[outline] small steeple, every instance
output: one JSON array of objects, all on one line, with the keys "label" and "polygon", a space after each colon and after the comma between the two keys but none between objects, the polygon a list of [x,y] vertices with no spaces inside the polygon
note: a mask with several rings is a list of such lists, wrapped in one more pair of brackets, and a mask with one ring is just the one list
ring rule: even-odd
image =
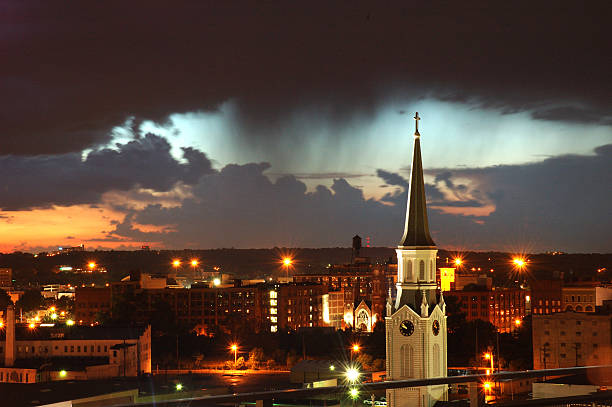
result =
[{"label": "small steeple", "polygon": [[416,111],[415,120],[414,146],[407,205],[407,209],[404,232],[402,239],[399,244],[400,247],[425,247],[430,248],[436,246],[430,235],[428,224],[425,188],[420,146],[420,134],[418,130],[418,121],[421,119]]},{"label": "small steeple", "polygon": [[421,311],[421,317],[426,318],[429,316],[429,305],[428,305],[426,292],[423,290],[422,294]]}]

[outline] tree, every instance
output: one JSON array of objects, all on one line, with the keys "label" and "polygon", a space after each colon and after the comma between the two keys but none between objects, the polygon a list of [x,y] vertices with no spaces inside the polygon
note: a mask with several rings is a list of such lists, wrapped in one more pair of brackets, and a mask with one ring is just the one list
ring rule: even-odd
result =
[{"label": "tree", "polygon": [[13,303],[10,297],[7,293],[7,292],[2,289],[0,289],[0,310],[6,310],[7,306]]},{"label": "tree", "polygon": [[27,290],[16,303],[16,307],[21,309],[26,312],[37,310],[44,306],[44,298],[38,290],[33,289],[31,290]]}]

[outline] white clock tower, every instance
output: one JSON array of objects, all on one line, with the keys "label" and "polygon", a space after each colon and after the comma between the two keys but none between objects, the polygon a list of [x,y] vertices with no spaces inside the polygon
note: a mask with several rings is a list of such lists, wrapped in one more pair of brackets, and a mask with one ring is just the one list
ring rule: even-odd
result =
[{"label": "white clock tower", "polygon": [[[394,302],[390,295],[387,301],[386,332],[386,380],[398,380],[443,377],[447,376],[447,327],[444,301],[441,292],[438,297],[436,278],[436,259],[437,249],[429,233],[425,192],[418,126],[418,111],[415,116],[416,128],[414,136],[414,147],[404,233],[397,249],[398,267],[397,295]],[[443,385],[387,390],[387,407],[415,406],[431,407],[439,400],[447,400],[447,385]]]}]

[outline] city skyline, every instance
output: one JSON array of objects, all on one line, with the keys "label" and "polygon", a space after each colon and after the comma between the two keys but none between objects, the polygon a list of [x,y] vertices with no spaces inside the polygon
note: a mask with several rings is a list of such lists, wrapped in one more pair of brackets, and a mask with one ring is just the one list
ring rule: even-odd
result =
[{"label": "city skyline", "polygon": [[[405,214],[405,191],[409,172],[414,110],[422,115],[423,158],[432,236],[441,249],[460,250],[607,252],[612,246],[608,203],[612,197],[612,131],[606,10],[571,6],[552,14],[546,6],[461,6],[462,18],[451,18],[456,6],[385,9],[357,6],[349,11],[332,6],[324,9],[265,8],[257,5],[171,9],[155,6],[145,10],[132,6],[99,8],[84,3],[70,10],[15,3],[6,8],[8,63],[0,69],[4,80],[2,151],[3,185],[0,251],[35,251],[84,243],[91,248],[137,248],[144,244],[160,248],[274,247],[345,247],[349,235],[370,236],[372,246],[395,246],[402,235],[396,228]],[[151,27],[167,27],[172,37]]]}]

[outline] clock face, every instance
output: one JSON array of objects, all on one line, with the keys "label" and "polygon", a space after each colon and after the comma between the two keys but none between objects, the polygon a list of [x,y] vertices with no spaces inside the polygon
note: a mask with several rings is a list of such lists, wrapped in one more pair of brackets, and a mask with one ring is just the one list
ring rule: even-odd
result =
[{"label": "clock face", "polygon": [[437,336],[439,333],[440,329],[440,325],[438,321],[436,320],[434,320],[432,325],[432,329],[434,336]]},{"label": "clock face", "polygon": [[400,323],[399,328],[401,334],[405,336],[410,336],[413,334],[414,330],[414,326],[412,322],[408,320],[405,320]]}]

